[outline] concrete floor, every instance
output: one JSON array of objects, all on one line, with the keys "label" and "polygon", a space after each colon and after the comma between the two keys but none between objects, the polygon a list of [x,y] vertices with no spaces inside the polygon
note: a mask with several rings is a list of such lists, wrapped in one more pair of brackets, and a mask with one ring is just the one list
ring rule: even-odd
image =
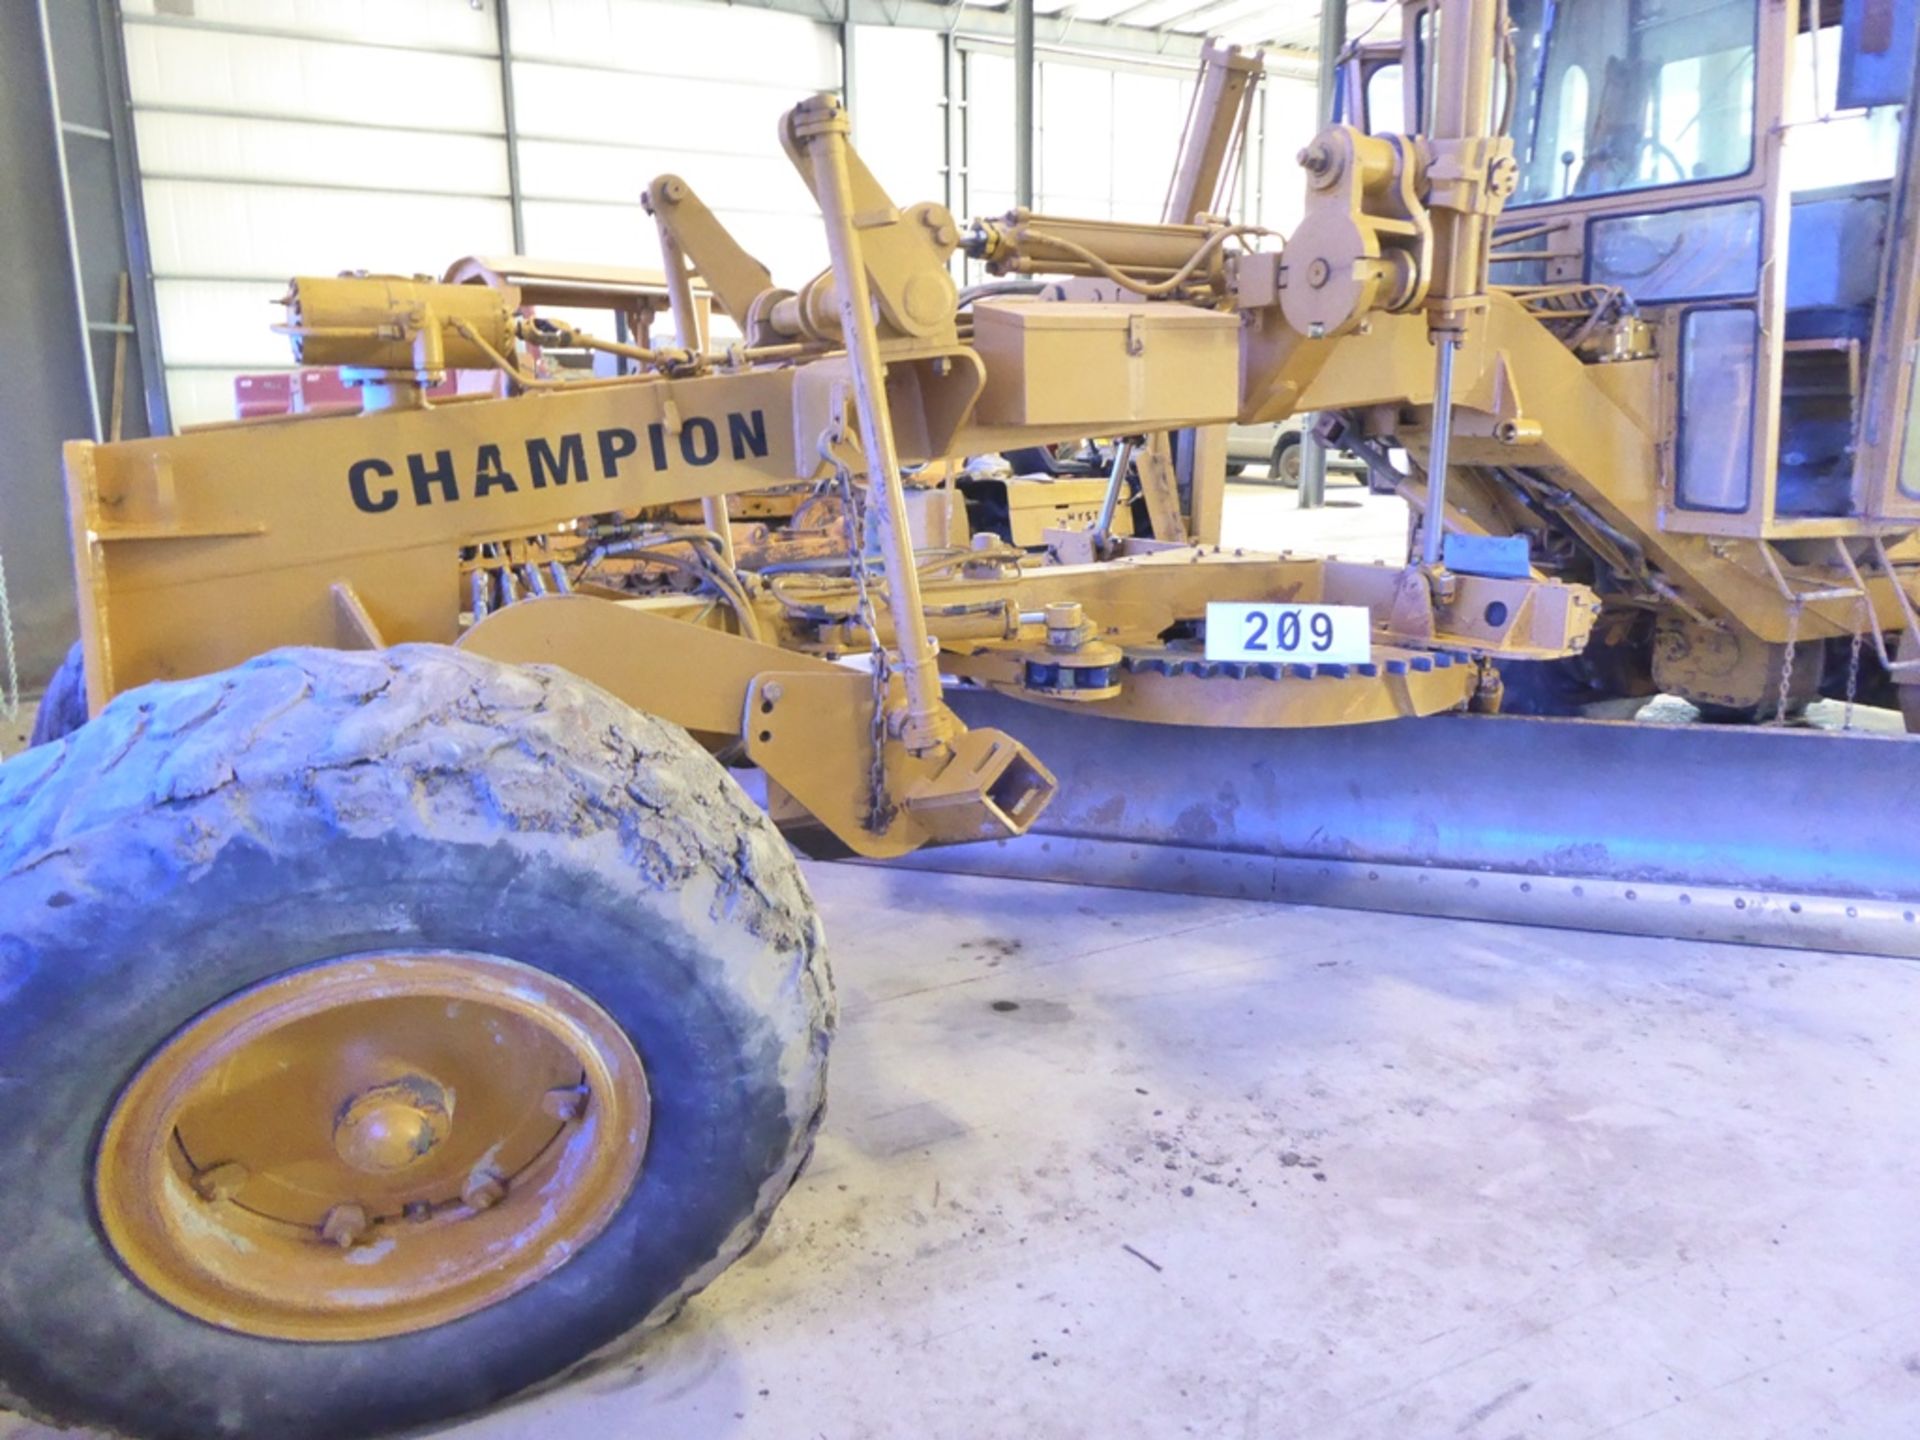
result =
[{"label": "concrete floor", "polygon": [[821,866],[811,871],[831,929],[843,1010],[829,1119],[814,1162],[760,1246],[628,1369],[449,1433],[465,1440],[603,1437],[1317,1437],[1910,1437],[1920,1432],[1920,1243],[1913,1198],[1920,1158],[1920,968],[1893,962]]},{"label": "concrete floor", "polygon": [[[1920,1434],[1920,1106],[1920,968],[1896,961],[1711,946],[814,865],[843,1003],[829,1118],[814,1161],[760,1246],[627,1367],[447,1433],[458,1440],[941,1437],[1568,1437],[1894,1440]],[[0,1423],[7,1440],[52,1434]]]},{"label": "concrete floor", "polygon": [[1920,1434],[1920,1237],[1913,1201],[1920,1156],[1920,969],[1897,963],[816,865],[843,1004],[830,1116],[814,1162],[760,1248],[656,1341],[637,1366],[453,1432],[463,1440],[545,1437],[1170,1436],[1884,1437]]}]

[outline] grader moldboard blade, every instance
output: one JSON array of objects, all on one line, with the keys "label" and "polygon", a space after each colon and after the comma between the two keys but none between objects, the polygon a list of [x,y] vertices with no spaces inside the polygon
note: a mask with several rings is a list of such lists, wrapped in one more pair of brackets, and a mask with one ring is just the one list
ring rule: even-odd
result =
[{"label": "grader moldboard blade", "polygon": [[1467,715],[1326,728],[1248,730],[1138,724],[1058,711],[968,690],[951,698],[969,725],[998,725],[1030,745],[1058,775],[1058,797],[1030,832],[1017,840],[922,851],[897,863],[925,869],[1669,937],[1920,957],[1920,827],[1911,822],[1911,800],[1920,790],[1920,741],[1768,728],[1697,727]]}]

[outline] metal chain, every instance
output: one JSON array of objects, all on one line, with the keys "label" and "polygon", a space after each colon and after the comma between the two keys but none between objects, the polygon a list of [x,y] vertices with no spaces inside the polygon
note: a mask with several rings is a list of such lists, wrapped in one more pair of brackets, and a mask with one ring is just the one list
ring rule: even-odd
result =
[{"label": "metal chain", "polygon": [[0,557],[0,646],[4,647],[5,679],[4,693],[0,693],[0,712],[9,724],[18,719],[21,709],[21,700],[16,643],[3,557]]},{"label": "metal chain", "polygon": [[898,808],[890,802],[886,778],[887,702],[891,667],[880,637],[879,625],[869,586],[867,538],[871,520],[870,506],[856,506],[852,475],[844,464],[837,468],[850,570],[855,582],[860,622],[866,626],[869,635],[872,706],[868,809],[865,824],[870,833],[885,833]]},{"label": "metal chain", "polygon": [[1788,625],[1778,687],[1776,711],[1768,724],[1778,726],[1786,725],[1792,674],[1794,665],[1802,605],[1796,596],[1788,608]]},{"label": "metal chain", "polygon": [[1869,603],[1864,595],[1856,612],[1857,618],[1851,638],[1845,694],[1845,706],[1842,730],[1852,729],[1866,623],[1871,623],[1872,613]]}]

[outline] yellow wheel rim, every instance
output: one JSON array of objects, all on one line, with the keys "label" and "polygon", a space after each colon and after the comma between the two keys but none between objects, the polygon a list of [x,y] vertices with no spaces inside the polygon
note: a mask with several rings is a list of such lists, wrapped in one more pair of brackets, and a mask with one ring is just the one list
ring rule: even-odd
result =
[{"label": "yellow wheel rim", "polygon": [[631,1191],[642,1165],[651,1114],[643,1063],[619,1025],[585,994],[544,971],[480,953],[380,953],[331,960],[263,983],[216,1006],[169,1039],[131,1078],[106,1124],[95,1166],[95,1201],[107,1238],[127,1270],[162,1300],[209,1323],[244,1334],[311,1341],[363,1341],[423,1329],[489,1307],[552,1272],[604,1228]]}]

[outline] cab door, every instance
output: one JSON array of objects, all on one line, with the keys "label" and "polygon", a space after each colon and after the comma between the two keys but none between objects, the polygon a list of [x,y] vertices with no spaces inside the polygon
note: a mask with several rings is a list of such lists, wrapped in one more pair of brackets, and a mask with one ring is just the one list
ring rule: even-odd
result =
[{"label": "cab door", "polygon": [[1920,131],[1912,98],[1920,67],[1920,9],[1905,0],[1847,0],[1842,19],[1841,104],[1849,106],[1904,104],[1899,162],[1892,185],[1893,219],[1882,272],[1875,328],[1884,341],[1876,346],[1868,368],[1861,417],[1856,482],[1870,518],[1878,520],[1920,520],[1920,384],[1916,384],[1916,350],[1920,350]]}]

